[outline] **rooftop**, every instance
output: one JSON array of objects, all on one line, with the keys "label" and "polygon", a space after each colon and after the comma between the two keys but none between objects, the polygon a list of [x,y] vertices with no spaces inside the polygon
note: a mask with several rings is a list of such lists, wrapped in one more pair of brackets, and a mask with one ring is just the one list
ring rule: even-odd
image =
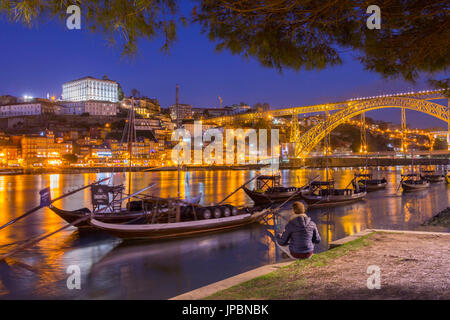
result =
[{"label": "rooftop", "polygon": [[95,78],[91,76],[87,76],[74,80],[63,83],[63,85],[66,84],[78,81],[85,80],[89,80],[87,79],[93,80],[106,82],[117,83],[116,81],[108,79],[101,79]]}]

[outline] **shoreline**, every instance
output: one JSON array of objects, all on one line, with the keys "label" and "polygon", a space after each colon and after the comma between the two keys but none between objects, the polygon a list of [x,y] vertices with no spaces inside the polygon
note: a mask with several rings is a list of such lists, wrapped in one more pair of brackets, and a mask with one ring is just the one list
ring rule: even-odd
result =
[{"label": "shoreline", "polygon": [[[15,175],[44,174],[68,174],[91,173],[108,173],[129,172],[129,167],[89,167],[87,168],[63,168],[59,169],[43,168],[0,168],[0,176]],[[408,159],[377,159],[379,158],[369,159],[367,165],[365,159],[353,158],[330,158],[331,162],[329,165],[330,168],[339,168],[352,167],[357,168],[367,166],[372,168],[377,167],[410,166],[412,161]],[[268,164],[247,164],[245,165],[238,165],[228,166],[224,165],[210,166],[206,165],[198,166],[194,166],[186,165],[182,167],[182,171],[221,171],[234,170],[238,171],[245,170],[260,170]],[[303,165],[298,161],[293,161],[289,163],[282,162],[278,165],[280,170],[313,169],[319,169],[327,167],[323,158],[318,159],[308,159]],[[166,172],[179,170],[176,166],[164,167],[150,167],[133,167],[131,172],[158,172],[162,171]],[[450,159],[447,158],[443,159],[432,159],[431,164],[444,166],[450,164]],[[430,164],[430,159],[415,159],[415,165],[417,166]]]},{"label": "shoreline", "polygon": [[[404,244],[404,250],[407,254],[413,246],[419,243],[411,240],[424,239],[430,241],[436,239],[447,242],[450,238],[450,233],[441,232],[376,229],[367,229],[353,235],[330,242],[330,250],[316,254],[310,260],[294,260],[263,266],[211,284],[182,294],[171,298],[170,300],[225,299],[300,299],[308,298],[321,299],[335,293],[327,292],[329,287],[338,285],[339,291],[350,291],[354,289],[346,287],[346,282],[339,278],[340,273],[339,268],[343,269],[341,264],[335,260],[343,260],[354,265],[356,261],[361,261],[360,266],[356,262],[356,266],[364,272],[368,261],[352,259],[349,255],[367,254],[372,255],[378,243],[384,243],[389,244],[395,248],[395,240],[400,239]],[[377,290],[367,290],[362,284],[358,290],[365,290],[366,298],[387,299],[397,299],[395,288],[388,288],[381,296]],[[425,291],[430,297],[434,297],[427,287],[411,289],[406,283],[404,293],[398,293],[401,298],[418,298],[417,292]],[[331,280],[321,277],[311,278],[313,277],[298,278],[298,272],[304,272],[313,276],[319,272],[329,274],[330,270],[326,269],[339,269]],[[396,256],[399,252],[395,251],[387,257],[394,257],[394,266],[398,262],[416,261],[416,258]],[[300,291],[303,286],[304,292],[298,293],[302,296],[289,297],[290,290]],[[304,283],[312,281],[320,283],[321,287],[317,289],[313,286]],[[296,278],[295,287],[290,283]],[[408,264],[397,268],[409,268]],[[425,259],[425,263],[428,267],[430,263]],[[445,287],[450,285],[444,281]],[[400,270],[394,270],[395,275]],[[288,283],[277,285],[284,281]],[[352,299],[346,295],[345,299]],[[415,279],[410,280],[415,284]],[[311,294],[310,289],[315,293]]]}]

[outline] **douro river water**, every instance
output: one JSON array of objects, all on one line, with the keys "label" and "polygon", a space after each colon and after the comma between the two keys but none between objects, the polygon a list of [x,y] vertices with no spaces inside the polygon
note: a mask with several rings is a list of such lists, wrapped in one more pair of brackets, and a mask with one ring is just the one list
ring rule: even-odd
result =
[{"label": "douro river water", "polygon": [[[284,258],[273,241],[273,229],[261,224],[254,224],[237,230],[167,241],[125,243],[107,234],[95,233],[80,234],[75,228],[69,228],[16,255],[6,263],[0,262],[0,298],[79,299],[166,299],[211,283],[263,265],[279,261]],[[450,187],[445,184],[435,184],[423,192],[404,194],[398,189],[402,167],[375,168],[374,173],[380,177],[385,176],[389,183],[387,189],[370,193],[364,201],[332,208],[315,209],[307,212],[317,224],[323,240],[316,248],[316,252],[326,250],[329,242],[368,228],[405,229],[413,230],[426,220],[449,206]],[[39,203],[39,190],[50,186],[53,198],[90,182],[113,175],[109,173],[87,174],[63,174],[0,176],[0,226]],[[203,171],[181,172],[180,194],[186,198],[202,194],[201,204],[211,204],[219,201],[253,176],[256,171],[231,170],[227,171]],[[14,246],[9,245],[64,226],[66,222],[46,208],[0,231],[0,253],[4,253]],[[133,189],[137,190],[151,183],[157,183],[151,193],[163,197],[177,195],[177,172],[149,172],[133,174]],[[282,182],[285,186],[303,186],[308,178],[319,174],[324,176],[324,169],[310,170],[281,170]],[[68,210],[90,206],[90,192],[86,190],[54,204]],[[335,168],[330,171],[338,187],[346,187],[358,168]],[[76,266],[81,272],[81,289],[67,289],[68,266]],[[229,199],[229,203],[237,205],[253,205],[242,189]],[[122,172],[113,176],[115,183],[128,181]],[[289,216],[291,207],[289,203],[281,214]],[[24,268],[21,262],[33,268]]]}]

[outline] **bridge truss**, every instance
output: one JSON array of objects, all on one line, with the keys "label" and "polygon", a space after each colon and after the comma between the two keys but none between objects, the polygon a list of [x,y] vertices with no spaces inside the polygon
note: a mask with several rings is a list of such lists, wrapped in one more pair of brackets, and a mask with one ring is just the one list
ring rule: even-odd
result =
[{"label": "bridge truss", "polygon": [[438,104],[425,100],[409,98],[393,97],[384,97],[367,100],[348,102],[348,106],[339,111],[332,114],[324,121],[316,125],[306,132],[298,136],[295,146],[295,156],[299,158],[303,158],[307,156],[312,149],[330,132],[338,126],[349,119],[368,111],[384,108],[404,108],[425,113],[435,117],[448,123],[449,121],[449,108],[443,105]]},{"label": "bridge truss", "polygon": [[401,97],[428,100],[441,99],[448,98],[444,96],[444,90],[427,90],[416,92],[412,92],[393,94],[371,97],[366,97],[356,98],[345,101],[333,103],[320,104],[308,106],[291,107],[287,108],[275,109],[264,112],[260,111],[215,117],[203,120],[203,123],[208,124],[216,124],[221,126],[223,125],[230,124],[236,121],[245,121],[273,117],[280,117],[291,116],[301,114],[316,113],[320,112],[341,110],[348,107],[348,104],[352,102],[358,102],[371,100],[380,98]]},{"label": "bridge truss", "polygon": [[[431,102],[428,100],[443,99],[449,99],[445,94],[445,89],[438,90],[426,90],[415,92],[410,92],[369,97],[356,98],[341,102],[325,104],[277,109],[264,112],[255,112],[240,114],[217,117],[203,120],[204,123],[215,124],[221,126],[232,123],[236,121],[244,121],[262,119],[262,118],[271,119],[277,117],[291,117],[291,122],[294,126],[291,130],[290,141],[295,143],[295,158],[305,158],[317,145],[317,144],[335,128],[349,119],[372,110],[386,108],[402,108],[402,123],[405,109],[415,110],[433,116],[446,122],[450,129],[449,112],[449,107]],[[306,132],[302,134],[298,127],[298,114],[318,113],[324,112],[330,115],[326,120],[316,125]]]}]

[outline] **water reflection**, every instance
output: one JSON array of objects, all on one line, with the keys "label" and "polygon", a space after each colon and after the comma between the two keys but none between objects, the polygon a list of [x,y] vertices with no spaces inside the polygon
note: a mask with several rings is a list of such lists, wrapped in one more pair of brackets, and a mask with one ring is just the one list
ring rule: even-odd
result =
[{"label": "water reflection", "polygon": [[[229,232],[209,234],[199,237],[152,243],[141,242],[129,244],[107,235],[98,233],[81,234],[75,229],[65,230],[29,249],[8,261],[9,265],[0,264],[0,297],[57,298],[167,298],[260,266],[278,261],[282,258],[278,248],[273,241],[275,230],[282,230],[290,214],[290,205],[281,211],[282,218],[267,218],[268,227],[257,224]],[[369,194],[366,200],[348,205],[330,208],[317,208],[307,212],[317,225],[324,241],[315,248],[317,252],[326,250],[330,241],[370,228],[414,229],[424,221],[449,205],[450,188],[444,184],[432,185],[429,190],[417,193],[403,194],[398,189],[402,167],[379,169],[379,175],[387,178],[389,184],[387,189]],[[0,176],[0,204],[3,209],[0,215],[0,224],[3,224],[39,203],[38,191],[49,185],[54,197],[101,178],[110,177],[115,184],[128,182],[126,173],[92,173],[67,175],[60,174],[48,175]],[[202,194],[201,204],[209,204],[218,202],[246,181],[255,176],[256,172],[231,170],[227,171],[209,171],[181,172],[179,185],[182,198]],[[0,254],[12,248],[8,244],[23,240],[35,235],[54,230],[66,223],[46,208],[12,226],[0,231]],[[137,190],[155,182],[152,193],[161,197],[176,196],[178,187],[178,172],[144,172],[133,174],[132,189]],[[325,176],[324,170],[315,169],[306,170],[281,171],[282,180],[285,185],[302,186],[315,175]],[[60,201],[57,205],[70,210],[90,205],[90,192],[86,190]],[[82,270],[82,290],[68,290],[66,286],[67,266],[77,264]],[[343,168],[333,170],[332,174],[338,187],[346,187],[359,169]],[[234,205],[252,205],[251,200],[241,191],[228,200]],[[32,270],[20,266],[17,261],[30,265]]]}]

